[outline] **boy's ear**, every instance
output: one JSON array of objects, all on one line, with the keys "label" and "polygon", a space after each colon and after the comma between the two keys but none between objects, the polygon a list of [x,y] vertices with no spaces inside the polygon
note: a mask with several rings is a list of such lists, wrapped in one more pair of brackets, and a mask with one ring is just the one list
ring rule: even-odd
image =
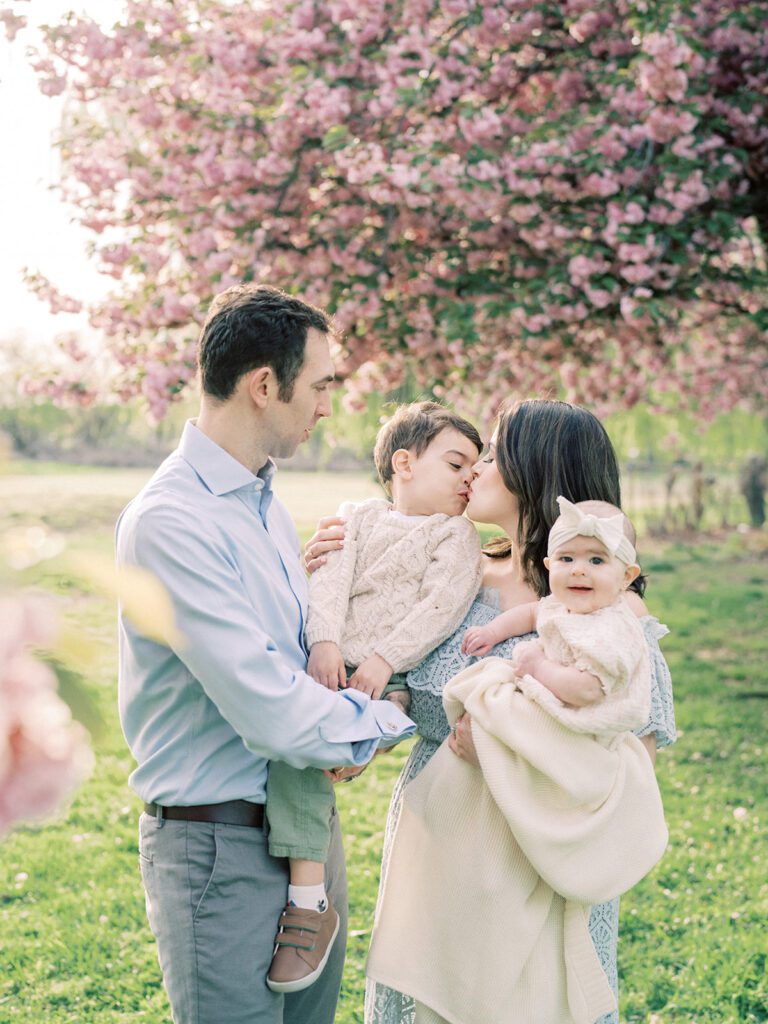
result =
[{"label": "boy's ear", "polygon": [[545,567],[549,572],[550,566],[550,560],[548,556],[546,556],[543,561]]},{"label": "boy's ear", "polygon": [[635,564],[631,564],[626,567],[624,575],[624,589],[628,588],[631,584],[641,573],[641,569],[639,565]]},{"label": "boy's ear", "polygon": [[244,375],[244,386],[254,404],[259,408],[265,408],[273,392],[275,383],[275,375],[271,367],[265,366],[250,371]]},{"label": "boy's ear", "polygon": [[413,471],[412,464],[412,457],[410,451],[406,449],[398,449],[392,454],[391,463],[393,474],[404,479],[410,479]]}]

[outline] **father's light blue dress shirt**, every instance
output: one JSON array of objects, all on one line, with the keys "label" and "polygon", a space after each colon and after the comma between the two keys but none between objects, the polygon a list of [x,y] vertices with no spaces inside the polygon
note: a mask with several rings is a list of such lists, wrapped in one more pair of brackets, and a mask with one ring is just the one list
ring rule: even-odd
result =
[{"label": "father's light blue dress shirt", "polygon": [[373,701],[353,689],[334,693],[307,676],[303,636],[308,590],[294,524],[271,488],[275,467],[270,461],[256,476],[189,422],[178,447],[119,517],[116,539],[118,564],[135,564],[155,574],[170,594],[183,643],[172,650],[139,634],[120,612],[119,628],[120,655],[119,704],[122,728],[137,765],[129,782],[143,801],[181,807],[240,799],[264,803],[268,760],[280,759],[300,768],[364,764],[382,739],[385,745],[414,731],[413,723],[389,701]]}]

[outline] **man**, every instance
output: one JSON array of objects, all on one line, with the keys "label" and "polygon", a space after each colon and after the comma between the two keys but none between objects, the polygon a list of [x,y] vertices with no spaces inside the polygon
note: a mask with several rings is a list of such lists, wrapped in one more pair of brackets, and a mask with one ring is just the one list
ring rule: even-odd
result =
[{"label": "man", "polygon": [[[179,446],[122,514],[117,527],[117,562],[145,567],[163,583],[171,597],[181,640],[170,649],[144,637],[121,614],[119,703],[124,734],[138,764],[129,781],[146,806],[140,822],[140,861],[149,917],[175,1024],[331,1024],[338,996],[346,935],[346,880],[336,811],[326,884],[342,924],[324,971],[310,989],[288,995],[275,994],[264,985],[274,945],[274,930],[287,892],[287,862],[268,857],[262,812],[269,759],[283,760],[299,768],[364,765],[382,739],[389,743],[413,730],[409,719],[388,702],[372,702],[354,690],[332,693],[307,676],[303,637],[307,590],[295,528],[272,490],[273,456],[289,457],[330,409],[329,389],[335,375],[328,344],[329,321],[322,311],[271,288],[246,286],[229,289],[214,300],[198,343],[202,390],[199,418],[187,424]],[[297,944],[313,951],[316,932],[297,931]],[[329,918],[316,913],[320,932]]]}]

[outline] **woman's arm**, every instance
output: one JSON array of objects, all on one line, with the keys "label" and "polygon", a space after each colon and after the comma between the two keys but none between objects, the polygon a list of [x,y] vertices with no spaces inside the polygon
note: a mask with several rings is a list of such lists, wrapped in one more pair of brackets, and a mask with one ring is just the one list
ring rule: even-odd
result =
[{"label": "woman's arm", "polygon": [[[658,637],[667,632],[666,627],[661,627],[653,620],[657,633],[651,638],[646,635],[651,657],[652,689],[651,715],[648,723],[639,738],[647,750],[653,764],[655,765],[657,749],[674,741],[676,735],[672,697],[671,681],[668,667],[658,644]],[[643,600],[636,592],[628,591],[623,597],[635,615],[641,619],[651,618],[651,613]]]},{"label": "woman's arm", "polygon": [[655,766],[656,760],[657,745],[655,732],[639,738],[646,749],[653,765]]}]

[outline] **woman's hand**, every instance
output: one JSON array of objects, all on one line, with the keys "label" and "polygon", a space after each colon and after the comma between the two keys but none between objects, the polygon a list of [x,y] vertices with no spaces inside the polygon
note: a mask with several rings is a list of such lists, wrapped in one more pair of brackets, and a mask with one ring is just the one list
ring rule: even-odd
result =
[{"label": "woman's hand", "polygon": [[[409,715],[412,700],[410,692],[406,689],[402,690],[394,690],[382,696],[381,700],[386,700],[394,704],[405,714]],[[380,748],[377,753],[381,752]]]},{"label": "woman's hand", "polygon": [[304,563],[307,571],[310,575],[325,563],[328,552],[341,549],[344,543],[345,519],[338,516],[324,517],[319,521],[316,532],[307,542],[304,549]]},{"label": "woman's hand", "polygon": [[471,728],[471,718],[469,714],[464,712],[452,728],[448,740],[451,751],[468,763],[480,768],[480,763],[474,743]]}]

